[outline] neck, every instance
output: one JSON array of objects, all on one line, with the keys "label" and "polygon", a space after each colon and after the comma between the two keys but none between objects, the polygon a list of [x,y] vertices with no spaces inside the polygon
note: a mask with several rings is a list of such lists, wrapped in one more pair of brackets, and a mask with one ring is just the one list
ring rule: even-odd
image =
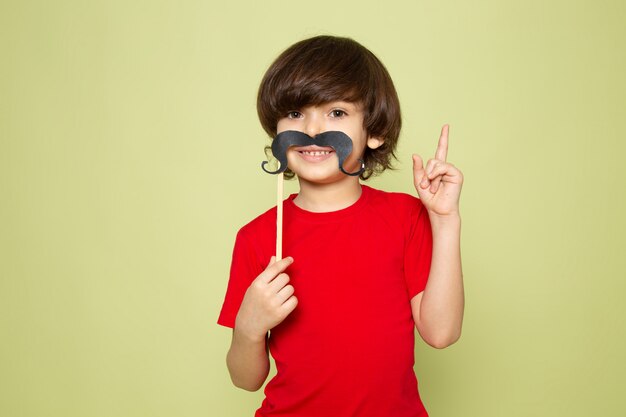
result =
[{"label": "neck", "polygon": [[340,210],[348,207],[355,203],[360,197],[362,191],[358,178],[346,176],[345,181],[335,182],[328,184],[320,184],[312,183],[300,180],[300,191],[294,201],[297,206],[305,210],[313,212],[328,212]]}]

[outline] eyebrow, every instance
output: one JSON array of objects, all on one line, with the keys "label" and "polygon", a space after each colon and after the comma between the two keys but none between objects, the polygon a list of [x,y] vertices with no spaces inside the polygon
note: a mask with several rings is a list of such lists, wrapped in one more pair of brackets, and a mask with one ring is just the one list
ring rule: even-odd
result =
[{"label": "eyebrow", "polygon": [[322,105],[322,106],[329,107],[343,107],[354,110],[358,110],[361,106],[359,106],[355,103],[353,102],[349,102],[341,100],[336,100],[338,101],[332,101],[328,103]]}]

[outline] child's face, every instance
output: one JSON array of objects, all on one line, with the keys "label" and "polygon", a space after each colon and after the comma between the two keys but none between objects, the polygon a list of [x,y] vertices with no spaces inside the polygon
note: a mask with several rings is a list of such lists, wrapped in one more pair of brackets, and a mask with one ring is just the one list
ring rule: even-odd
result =
[{"label": "child's face", "polygon": [[[352,152],[343,165],[346,172],[354,172],[360,169],[360,161],[367,146],[375,148],[381,145],[382,141],[376,138],[369,138],[363,126],[364,115],[359,104],[340,101],[314,106],[309,106],[291,111],[278,121],[277,128],[277,133],[289,130],[301,131],[312,137],[320,133],[328,131],[340,131],[351,137],[353,144]],[[291,147],[287,152],[288,167],[298,175],[299,180],[317,183],[330,183],[351,178],[358,181],[357,177],[348,177],[338,169],[338,159],[331,147],[307,146],[305,147]]]}]

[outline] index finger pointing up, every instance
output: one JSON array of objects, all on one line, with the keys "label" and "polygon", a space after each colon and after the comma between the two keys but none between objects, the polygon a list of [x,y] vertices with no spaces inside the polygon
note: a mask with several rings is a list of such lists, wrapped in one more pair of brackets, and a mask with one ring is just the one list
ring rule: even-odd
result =
[{"label": "index finger pointing up", "polygon": [[448,139],[449,125],[445,124],[442,128],[441,134],[439,140],[438,145],[435,156],[435,159],[443,161],[446,161],[447,157],[448,147]]}]

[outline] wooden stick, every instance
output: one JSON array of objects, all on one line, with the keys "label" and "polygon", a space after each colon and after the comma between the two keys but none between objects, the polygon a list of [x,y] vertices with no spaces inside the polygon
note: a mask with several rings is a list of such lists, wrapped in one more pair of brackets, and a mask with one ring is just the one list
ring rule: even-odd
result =
[{"label": "wooden stick", "polygon": [[276,261],[282,260],[282,240],[283,218],[283,192],[284,176],[282,172],[277,175],[277,212],[276,235]]}]

